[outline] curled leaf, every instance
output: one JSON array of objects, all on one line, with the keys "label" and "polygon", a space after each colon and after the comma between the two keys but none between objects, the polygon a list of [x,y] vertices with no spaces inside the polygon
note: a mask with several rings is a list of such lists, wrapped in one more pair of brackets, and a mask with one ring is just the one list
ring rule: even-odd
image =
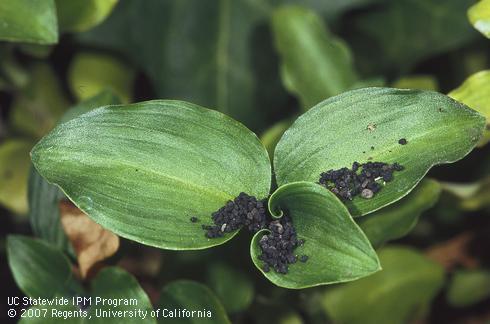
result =
[{"label": "curled leaf", "polygon": [[252,259],[257,268],[262,271],[265,276],[276,285],[287,288],[298,289],[326,284],[350,281],[364,277],[380,270],[378,258],[367,238],[350,216],[347,209],[334,194],[316,184],[307,182],[297,182],[284,185],[274,192],[269,201],[269,208],[272,214],[279,215],[283,213],[290,216],[297,233],[298,238],[306,240],[304,244],[296,248],[294,252],[299,256],[305,255],[309,257],[306,263],[299,262],[289,265],[289,272],[285,274],[280,274],[271,269],[269,272],[264,272],[262,261],[258,258],[261,252],[258,242],[267,230],[262,230],[254,235],[251,245],[251,253]]}]

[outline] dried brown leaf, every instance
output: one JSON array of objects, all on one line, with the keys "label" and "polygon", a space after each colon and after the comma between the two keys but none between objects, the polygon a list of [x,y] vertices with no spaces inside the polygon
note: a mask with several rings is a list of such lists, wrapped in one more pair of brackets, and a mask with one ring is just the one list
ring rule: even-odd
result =
[{"label": "dried brown leaf", "polygon": [[61,220],[64,230],[71,242],[77,256],[81,277],[86,278],[98,268],[97,264],[109,257],[115,254],[119,246],[119,237],[96,223],[69,201],[61,201],[59,206],[60,210]]}]

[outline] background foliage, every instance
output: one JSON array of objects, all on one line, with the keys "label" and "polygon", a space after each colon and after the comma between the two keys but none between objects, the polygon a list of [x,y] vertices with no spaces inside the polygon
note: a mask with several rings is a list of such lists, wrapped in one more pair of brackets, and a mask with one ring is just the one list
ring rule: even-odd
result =
[{"label": "background foliage", "polygon": [[[490,150],[489,146],[490,94],[489,60],[490,2],[467,0],[266,0],[72,0],[11,0],[0,2],[0,269],[3,280],[1,298],[17,295],[38,296],[106,295],[138,298],[147,310],[160,305],[212,308],[217,323],[404,323],[421,319],[430,322],[478,323],[490,320],[490,255],[486,249],[490,242]],[[48,183],[32,167],[29,152],[35,144],[55,127],[100,106],[157,99],[183,100],[227,114],[258,134],[271,159],[278,140],[300,114],[307,113],[293,128],[304,122],[312,128],[336,108],[339,115],[330,128],[350,139],[344,143],[332,143],[342,157],[324,156],[333,169],[363,155],[357,149],[371,117],[353,119],[346,109],[321,104],[321,108],[307,112],[311,107],[337,94],[371,85],[437,91],[475,109],[487,118],[487,127],[477,149],[457,163],[435,167],[409,194],[387,208],[382,201],[375,207],[355,203],[348,207],[355,216],[374,211],[351,221],[346,208],[311,184],[299,182],[289,185],[292,189],[275,192],[271,203],[279,203],[287,196],[310,192],[310,199],[299,198],[289,206],[311,239],[321,235],[318,229],[345,227],[374,269],[379,267],[368,242],[376,249],[383,270],[357,281],[292,291],[287,279],[295,277],[295,288],[314,286],[341,264],[327,264],[332,260],[328,247],[320,250],[328,254],[320,264],[306,263],[304,274],[293,272],[288,276],[268,280],[254,267],[257,252],[249,234],[240,232],[229,243],[201,251],[171,251],[152,248],[123,238],[116,242],[106,232],[106,241],[91,241],[87,233],[81,246],[74,246],[68,233],[79,221],[90,231],[106,231],[82,213],[67,214],[65,193]],[[381,149],[407,125],[417,124],[421,135],[420,145],[411,147],[398,157],[418,167],[401,190],[413,187],[434,163],[462,158],[476,143],[475,129],[456,103],[439,94],[413,92],[417,98],[438,100],[455,112],[437,126],[438,117],[412,114],[380,137],[372,156],[382,158],[388,153]],[[265,198],[270,177],[267,155],[256,138],[242,126],[223,123],[216,133],[224,128],[247,144],[248,154],[235,153],[257,176],[235,173],[242,186],[231,180],[224,186],[215,185],[218,196],[231,197],[245,185],[254,194]],[[315,222],[316,229],[305,215],[311,200],[327,202],[336,213],[333,223]],[[291,163],[274,163],[278,184],[313,179],[305,170],[291,170]],[[301,140],[321,144],[330,135],[304,132],[280,144],[276,153],[284,158]],[[178,248],[177,239],[164,241],[150,229],[140,242],[163,247]],[[174,220],[202,247],[201,236],[185,215]],[[97,127],[89,134],[78,134],[78,145],[97,150]],[[376,100],[374,95],[363,103],[363,111],[382,119]],[[210,131],[208,136],[216,140],[215,155],[234,146]],[[220,205],[197,194],[188,200],[212,210]],[[104,256],[90,254],[110,241],[118,252],[106,250]],[[53,176],[71,171],[52,163],[45,164]],[[198,127],[187,132],[195,140],[209,141]],[[143,191],[159,195],[159,189],[132,187],[128,197]],[[159,119],[147,119],[141,123],[159,128]],[[188,106],[173,103],[175,116]],[[0,302],[0,319],[6,316],[7,306]],[[330,240],[347,240],[338,233]],[[220,119],[216,113],[208,113],[208,118]],[[164,237],[174,235],[172,225]],[[128,114],[123,122],[137,120]],[[132,139],[149,139],[140,133]],[[108,178],[107,191],[114,190]],[[144,175],[127,178],[128,183]],[[402,100],[396,105],[411,106]],[[150,149],[145,159],[153,159]],[[436,155],[443,150],[445,160]]]}]

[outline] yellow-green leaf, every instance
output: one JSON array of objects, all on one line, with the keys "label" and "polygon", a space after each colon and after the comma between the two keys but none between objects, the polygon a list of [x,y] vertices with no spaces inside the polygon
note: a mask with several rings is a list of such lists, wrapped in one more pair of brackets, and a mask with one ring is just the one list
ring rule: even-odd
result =
[{"label": "yellow-green leaf", "polygon": [[461,86],[455,89],[447,95],[461,102],[482,114],[487,120],[486,125],[487,125],[482,139],[478,144],[478,146],[483,146],[490,141],[490,70],[485,70],[474,74],[467,79]]},{"label": "yellow-green leaf", "polygon": [[470,21],[473,26],[480,32],[488,38],[490,38],[490,0],[482,0],[470,7],[467,13]]}]

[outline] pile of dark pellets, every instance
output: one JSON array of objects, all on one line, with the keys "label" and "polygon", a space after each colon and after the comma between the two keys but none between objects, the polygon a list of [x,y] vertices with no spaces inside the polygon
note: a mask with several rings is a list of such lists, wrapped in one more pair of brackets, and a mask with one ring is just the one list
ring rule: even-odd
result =
[{"label": "pile of dark pellets", "polygon": [[[286,215],[277,220],[268,215],[265,204],[267,200],[258,200],[254,197],[241,192],[233,201],[229,201],[221,208],[212,214],[213,225],[202,225],[202,228],[206,231],[205,236],[209,238],[214,238],[221,237],[226,233],[232,232],[240,228],[244,227],[253,233],[263,229],[267,229],[271,232],[262,236],[259,242],[259,246],[262,253],[258,258],[264,263],[262,268],[264,272],[269,272],[271,268],[277,272],[283,274],[287,273],[289,264],[296,263],[298,259],[304,263],[309,258],[305,255],[298,257],[293,251],[300,245],[304,244],[304,240],[298,240],[296,231],[289,216]],[[191,217],[191,222],[196,222],[199,220],[195,217]]]},{"label": "pile of dark pellets", "polygon": [[[259,242],[262,253],[258,258],[264,262],[263,269],[264,272],[268,272],[272,267],[277,273],[286,274],[288,271],[288,265],[297,262],[298,256],[294,254],[294,250],[300,245],[304,244],[304,240],[298,240],[295,229],[289,216],[283,216],[278,220],[274,220],[270,222],[268,227],[270,234],[263,235]],[[303,262],[307,262],[308,256],[303,255],[298,259]]]},{"label": "pile of dark pellets", "polygon": [[254,233],[266,227],[267,223],[267,216],[265,206],[265,200],[259,200],[242,192],[232,201],[228,201],[225,206],[224,206],[212,214],[212,219],[215,225],[202,225],[202,229],[206,230],[205,236],[209,238],[214,238],[221,237],[226,233],[232,232],[244,226]]},{"label": "pile of dark pellets", "polygon": [[391,164],[380,162],[369,162],[362,164],[354,162],[351,169],[345,167],[337,170],[330,170],[320,174],[319,183],[337,195],[342,201],[351,200],[359,194],[362,198],[369,199],[382,189],[381,181],[390,182],[393,178],[393,172],[404,170],[404,167],[397,163]]}]

